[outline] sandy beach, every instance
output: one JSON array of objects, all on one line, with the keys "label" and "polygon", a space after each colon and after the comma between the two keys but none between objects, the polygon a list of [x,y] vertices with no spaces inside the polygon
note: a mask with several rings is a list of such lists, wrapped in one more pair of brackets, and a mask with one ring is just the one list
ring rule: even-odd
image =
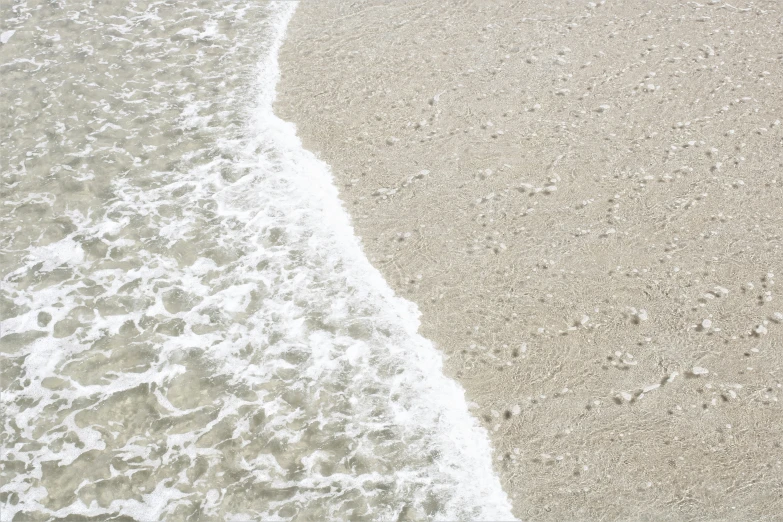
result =
[{"label": "sandy beach", "polygon": [[780,520],[783,512],[783,302],[775,282],[783,275],[783,38],[779,3],[672,2],[394,1],[303,1],[294,17],[280,55],[282,77],[275,111],[296,125],[305,145],[329,164],[368,256],[399,294],[415,302],[421,310],[421,332],[443,351],[447,373],[463,385],[476,415],[491,434],[496,468],[521,520]]}]

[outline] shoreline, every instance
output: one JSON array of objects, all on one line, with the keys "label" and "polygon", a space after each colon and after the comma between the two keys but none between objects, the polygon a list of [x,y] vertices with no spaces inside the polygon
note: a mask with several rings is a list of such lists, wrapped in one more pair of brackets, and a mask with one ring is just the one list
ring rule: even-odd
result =
[{"label": "shoreline", "polygon": [[783,324],[774,278],[783,271],[780,150],[781,69],[773,3],[762,13],[707,6],[668,5],[651,12],[627,3],[549,7],[532,2],[439,3],[373,2],[356,7],[329,1],[301,3],[291,22],[279,57],[281,76],[274,113],[295,124],[305,147],[327,162],[367,255],[398,295],[416,303],[422,312],[420,333],[444,353],[444,372],[462,385],[493,442],[496,469],[520,519],[543,520],[674,518],[709,520],[761,519],[783,509],[778,491],[783,451],[778,426],[783,424],[781,405]]}]

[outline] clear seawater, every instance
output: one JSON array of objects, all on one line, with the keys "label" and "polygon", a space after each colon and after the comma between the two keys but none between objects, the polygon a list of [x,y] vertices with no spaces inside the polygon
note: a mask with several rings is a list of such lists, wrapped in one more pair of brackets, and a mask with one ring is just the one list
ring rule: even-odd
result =
[{"label": "clear seawater", "polygon": [[488,436],[469,413],[461,387],[442,374],[440,353],[418,333],[418,311],[414,305],[396,296],[364,256],[325,164],[303,149],[292,126],[273,115],[278,49],[295,6],[294,2],[177,0],[110,2],[86,0],[1,0],[0,19],[0,355],[2,394],[0,520],[158,520],[510,520],[510,504],[492,468]]}]

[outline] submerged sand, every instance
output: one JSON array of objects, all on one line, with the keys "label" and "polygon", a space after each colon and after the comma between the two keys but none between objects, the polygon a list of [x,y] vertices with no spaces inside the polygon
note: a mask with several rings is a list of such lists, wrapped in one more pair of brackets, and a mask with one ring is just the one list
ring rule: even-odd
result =
[{"label": "submerged sand", "polygon": [[775,282],[783,273],[783,8],[776,2],[580,2],[494,1],[448,2],[425,0],[347,2],[322,0],[301,3],[280,56],[282,74],[276,113],[297,125],[304,144],[329,164],[368,256],[399,294],[417,303],[423,314],[421,331],[444,352],[447,373],[462,384],[493,441],[497,468],[519,518],[534,520],[782,520],[783,503],[783,299]]}]

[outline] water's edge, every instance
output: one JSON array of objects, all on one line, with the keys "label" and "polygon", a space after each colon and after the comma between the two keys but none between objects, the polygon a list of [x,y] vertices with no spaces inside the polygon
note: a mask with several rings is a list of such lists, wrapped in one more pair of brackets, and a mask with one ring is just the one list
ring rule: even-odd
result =
[{"label": "water's edge", "polygon": [[[487,432],[470,413],[464,395],[464,391],[458,383],[445,376],[442,370],[442,355],[430,342],[418,334],[420,312],[415,304],[397,296],[379,272],[369,261],[363,250],[350,222],[350,215],[343,205],[329,166],[304,148],[293,124],[287,123],[298,148],[303,149],[309,161],[319,166],[324,172],[330,186],[335,206],[339,208],[347,232],[349,247],[357,257],[362,270],[377,286],[379,291],[404,311],[410,326],[407,333],[417,339],[433,365],[430,369],[434,380],[442,384],[445,391],[439,403],[455,417],[455,421],[463,426],[443,426],[447,431],[441,435],[446,439],[443,444],[447,447],[452,443],[456,458],[465,462],[460,481],[464,487],[472,489],[476,483],[484,485],[478,496],[488,506],[487,513],[481,513],[493,520],[517,520],[511,513],[511,504],[500,483],[499,476],[492,470],[492,450]],[[284,41],[287,27],[296,10],[298,2],[291,2],[292,5],[273,53],[275,76],[275,88],[279,80],[278,52]],[[276,90],[269,101],[270,112],[277,95]]]}]

